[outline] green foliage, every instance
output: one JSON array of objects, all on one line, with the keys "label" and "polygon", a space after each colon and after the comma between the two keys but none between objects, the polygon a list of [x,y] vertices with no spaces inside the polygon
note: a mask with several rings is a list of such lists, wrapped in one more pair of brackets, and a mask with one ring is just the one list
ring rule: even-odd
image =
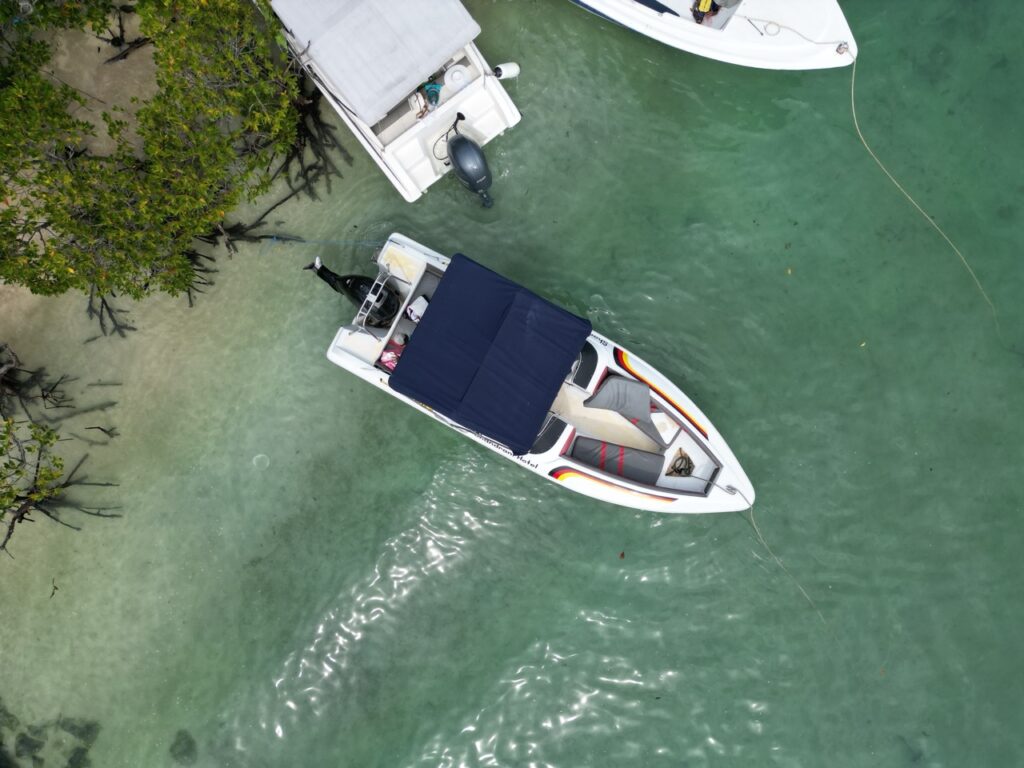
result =
[{"label": "green foliage", "polygon": [[[68,491],[74,486],[112,486],[112,483],[86,482],[86,478],[76,476],[88,457],[83,455],[69,471],[65,471],[64,459],[55,453],[58,443],[75,437],[62,437],[43,419],[42,410],[73,409],[61,416],[60,423],[65,424],[74,413],[73,401],[61,386],[68,378],[49,379],[43,369],[26,370],[8,344],[0,342],[0,552],[6,549],[20,522],[35,520],[34,513],[73,529],[78,528],[62,518],[62,512],[71,509],[93,517],[118,517],[117,508],[85,506]],[[109,439],[116,435],[116,428],[86,427],[101,430]],[[104,410],[109,403],[88,410]]]},{"label": "green foliage", "polygon": [[19,359],[6,343],[0,343],[0,551],[4,548],[12,533],[14,525],[41,504],[57,496],[61,492],[64,469],[63,460],[51,452],[59,438],[58,432],[32,419],[27,405],[40,398],[27,391],[34,379],[21,371]]},{"label": "green foliage", "polygon": [[35,0],[31,13],[23,14],[19,2],[7,0],[0,5],[0,23],[5,27],[39,30],[58,28],[82,28],[88,25],[101,26],[108,16],[113,5],[109,0],[65,0],[61,2],[50,0]]},{"label": "green foliage", "polygon": [[0,91],[0,113],[5,116],[4,130],[0,134],[0,231],[3,242],[0,246],[0,279],[34,285],[34,290],[41,293],[58,293],[72,286],[68,266],[43,262],[46,251],[42,237],[46,227],[46,206],[44,197],[50,184],[55,183],[64,165],[68,146],[78,146],[90,130],[89,125],[70,116],[67,106],[79,98],[68,86],[56,86],[40,74],[40,68],[49,58],[47,45],[32,39],[18,39],[9,43],[6,39],[0,42],[6,55],[0,65],[0,79],[5,85]]},{"label": "green foliage", "polygon": [[[159,91],[135,116],[137,144],[129,138],[125,121],[105,114],[108,131],[118,147],[110,156],[97,156],[84,150],[90,126],[69,116],[68,106],[80,97],[65,86],[55,85],[39,72],[48,55],[45,46],[26,36],[23,28],[4,20],[0,67],[0,114],[13,116],[0,141],[0,280],[25,285],[36,293],[53,294],[73,288],[102,294],[117,293],[139,298],[155,290],[176,294],[188,289],[197,276],[189,254],[194,237],[213,231],[228,209],[267,190],[272,159],[288,150],[295,137],[297,83],[292,73],[272,55],[274,31],[267,28],[249,0],[152,0],[139,6],[143,33],[154,41]],[[72,26],[96,21],[101,3],[65,3],[74,8],[65,15]],[[30,18],[51,25],[65,23],[55,7]]]},{"label": "green foliage", "polygon": [[13,514],[24,505],[29,508],[53,498],[61,492],[60,483],[64,470],[63,460],[51,452],[59,437],[58,433],[48,427],[30,422],[19,424],[11,417],[0,421],[0,521],[8,514]]}]

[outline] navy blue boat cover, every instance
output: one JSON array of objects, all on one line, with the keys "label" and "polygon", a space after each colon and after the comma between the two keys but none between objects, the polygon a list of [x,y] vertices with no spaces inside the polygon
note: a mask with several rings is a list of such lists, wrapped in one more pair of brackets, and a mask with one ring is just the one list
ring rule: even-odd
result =
[{"label": "navy blue boat cover", "polygon": [[411,336],[390,379],[391,388],[430,407],[467,428],[507,445],[517,456],[529,452],[559,388],[592,328],[590,322],[570,313],[458,253],[451,260],[415,332]]}]

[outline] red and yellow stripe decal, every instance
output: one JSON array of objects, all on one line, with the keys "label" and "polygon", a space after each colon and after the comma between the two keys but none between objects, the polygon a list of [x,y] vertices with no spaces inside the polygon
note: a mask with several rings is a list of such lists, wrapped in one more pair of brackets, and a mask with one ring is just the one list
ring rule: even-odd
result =
[{"label": "red and yellow stripe decal", "polygon": [[549,473],[552,478],[563,482],[567,480],[576,479],[582,479],[622,492],[643,498],[666,502],[669,503],[674,502],[676,499],[672,497],[668,497],[636,491],[591,475],[569,467],[559,467]]},{"label": "red and yellow stripe decal", "polygon": [[614,349],[614,356],[617,364],[636,378],[645,383],[662,398],[669,403],[695,428],[702,434],[705,439],[708,439],[708,434],[705,428],[700,425],[689,413],[659,388],[638,372],[633,368],[629,360],[627,353],[616,346]]}]

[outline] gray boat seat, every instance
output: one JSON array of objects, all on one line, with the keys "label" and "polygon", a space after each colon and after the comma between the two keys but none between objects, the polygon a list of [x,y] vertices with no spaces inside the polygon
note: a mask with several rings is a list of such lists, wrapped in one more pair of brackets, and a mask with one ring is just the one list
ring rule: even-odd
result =
[{"label": "gray boat seat", "polygon": [[664,458],[661,454],[636,449],[585,437],[579,437],[575,440],[571,453],[573,457],[586,464],[613,475],[617,475],[629,480],[646,485],[655,485],[660,476]]},{"label": "gray boat seat", "polygon": [[613,374],[608,376],[593,395],[585,401],[584,405],[589,408],[599,408],[613,411],[623,416],[659,445],[664,446],[665,442],[651,418],[651,400],[649,387],[643,382]]}]

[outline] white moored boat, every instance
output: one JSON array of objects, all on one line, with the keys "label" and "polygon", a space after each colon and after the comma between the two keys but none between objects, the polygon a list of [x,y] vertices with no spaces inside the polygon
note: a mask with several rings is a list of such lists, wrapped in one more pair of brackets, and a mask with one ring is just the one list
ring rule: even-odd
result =
[{"label": "white moored boat", "polygon": [[[282,23],[288,44],[321,91],[406,201],[414,201],[449,170],[446,143],[460,114],[464,118],[456,130],[482,146],[519,122],[522,117],[500,82],[501,68],[490,68],[473,41],[481,29],[458,0],[271,0],[272,8]],[[506,74],[519,72],[517,65],[503,65]],[[428,83],[430,97],[437,96],[436,106],[428,110]]]},{"label": "white moored boat", "polygon": [[332,362],[536,474],[576,492],[622,506],[669,513],[727,512],[746,509],[754,500],[754,490],[728,445],[703,413],[678,387],[641,359],[592,330],[590,322],[556,306],[459,253],[449,259],[401,235],[392,234],[375,259],[379,270],[352,322],[339,329],[326,355]]},{"label": "white moored boat", "polygon": [[684,51],[733,64],[766,69],[791,70],[830,68],[851,64],[857,55],[857,46],[837,0],[719,0],[717,13],[707,14],[699,24],[693,12],[695,0],[570,0],[576,4],[600,16]]}]

